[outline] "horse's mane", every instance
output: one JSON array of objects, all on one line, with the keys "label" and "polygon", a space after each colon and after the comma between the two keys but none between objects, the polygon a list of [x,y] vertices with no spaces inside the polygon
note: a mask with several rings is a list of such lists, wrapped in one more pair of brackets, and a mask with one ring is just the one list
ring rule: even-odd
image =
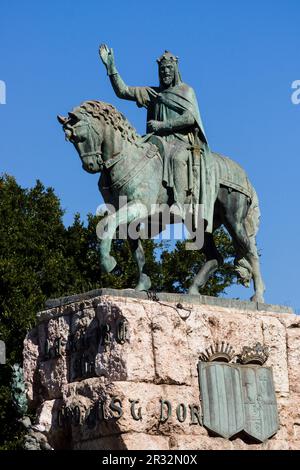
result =
[{"label": "horse's mane", "polygon": [[123,138],[134,144],[136,144],[140,136],[139,136],[134,128],[130,124],[126,117],[113,106],[111,104],[99,101],[93,100],[83,102],[80,106],[79,109],[84,111],[92,116],[97,119],[98,118],[103,117],[106,123],[110,124],[114,129],[120,131]]}]

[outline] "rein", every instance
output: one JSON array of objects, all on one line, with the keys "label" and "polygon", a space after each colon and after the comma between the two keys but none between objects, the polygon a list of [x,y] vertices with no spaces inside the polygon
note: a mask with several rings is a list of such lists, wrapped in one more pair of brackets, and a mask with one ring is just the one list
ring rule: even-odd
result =
[{"label": "rein", "polygon": [[[148,164],[150,159],[156,156],[161,158],[158,147],[155,144],[149,143],[149,147],[141,160],[135,167],[130,169],[125,175],[120,177],[119,179],[108,186],[102,188],[110,190],[116,189],[119,190],[137,176]],[[126,157],[123,153],[119,152],[115,153],[108,159],[104,161],[102,157],[102,153],[100,149],[80,154],[82,159],[86,157],[96,157],[101,171],[105,169],[109,172],[111,168],[122,161]],[[91,130],[93,130],[101,139],[101,135],[94,125],[87,121],[84,125],[88,128],[89,136],[91,139]],[[142,148],[142,145],[136,147]]]},{"label": "rein", "polygon": [[[90,157],[96,157],[102,172],[104,166],[104,162],[102,158],[102,152],[99,150],[96,150],[88,152],[82,153],[80,154],[81,158]],[[91,128],[100,138],[100,134],[98,131],[90,122],[86,122],[85,120],[85,124],[77,127],[81,127],[85,126],[88,128],[89,136],[91,136]]]},{"label": "rein", "polygon": [[[158,149],[155,144],[150,144],[150,145],[146,152],[141,159],[141,161],[132,170],[132,168],[123,176],[116,181],[111,184],[111,185],[103,187],[103,189],[110,190],[118,189],[118,191],[132,180],[139,174],[140,174],[149,163],[152,158],[156,156],[161,159]],[[120,153],[119,158],[112,157],[104,163],[107,165],[105,165],[108,170],[114,165],[120,162],[126,156],[121,154]]]},{"label": "rein", "polygon": [[[109,159],[104,161],[102,157],[102,153],[101,150],[95,150],[89,152],[81,153],[81,158],[90,157],[96,157],[101,170],[102,172],[104,168],[107,169],[114,165],[118,162],[126,156],[120,154],[120,152],[116,152],[118,153],[112,155]],[[91,136],[91,130],[93,130],[100,138],[100,134],[96,127],[89,122],[86,122],[84,125],[85,126],[87,127],[89,132],[89,136]],[[83,125],[82,126],[77,126],[79,127],[83,127]]]}]

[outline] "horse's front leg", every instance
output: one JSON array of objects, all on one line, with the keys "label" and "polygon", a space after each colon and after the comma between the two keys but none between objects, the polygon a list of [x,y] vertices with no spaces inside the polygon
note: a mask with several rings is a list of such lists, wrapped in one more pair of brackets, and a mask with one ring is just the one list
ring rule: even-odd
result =
[{"label": "horse's front leg", "polygon": [[188,292],[191,295],[199,295],[199,289],[205,285],[210,277],[223,263],[222,257],[218,251],[215,244],[214,240],[213,235],[209,233],[205,233],[204,244],[202,250],[206,257],[206,261],[205,263],[195,277],[191,286]]},{"label": "horse's front leg", "polygon": [[100,242],[100,263],[103,271],[109,273],[116,267],[116,259],[110,254],[112,241],[117,229],[120,225],[127,225],[137,219],[147,217],[148,213],[146,206],[139,202],[130,202],[122,207],[116,212],[105,217],[97,224],[97,235]]},{"label": "horse's front leg", "polygon": [[139,273],[139,277],[138,282],[134,290],[141,291],[146,291],[150,289],[151,285],[151,280],[149,276],[144,272],[145,262],[145,255],[141,240],[139,239],[132,239],[130,238],[128,239],[133,256],[137,264]]}]

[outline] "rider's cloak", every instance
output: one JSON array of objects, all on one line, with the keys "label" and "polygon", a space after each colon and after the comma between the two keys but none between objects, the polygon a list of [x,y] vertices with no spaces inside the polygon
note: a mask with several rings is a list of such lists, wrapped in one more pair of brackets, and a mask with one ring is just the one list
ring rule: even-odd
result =
[{"label": "rider's cloak", "polygon": [[[217,195],[218,188],[215,171],[213,171],[214,164],[214,160],[209,148],[200,113],[196,96],[194,90],[184,82],[180,82],[173,87],[165,89],[161,87],[130,87],[133,93],[138,106],[147,108],[147,121],[154,120],[166,122],[174,120],[187,111],[194,117],[195,123],[192,128],[173,131],[160,137],[171,144],[166,150],[164,161],[163,179],[167,186],[175,189],[174,180],[173,159],[172,157],[179,147],[185,145],[188,150],[195,143],[195,129],[198,128],[198,136],[202,144],[202,149],[200,157],[200,170],[197,177],[201,180],[198,182],[199,192],[199,204],[202,204],[202,215],[206,222],[206,232],[212,232],[213,228],[213,216],[214,206]],[[193,158],[195,158],[193,152],[189,150],[188,153],[188,187],[184,189],[193,193],[196,183],[193,168]]]}]

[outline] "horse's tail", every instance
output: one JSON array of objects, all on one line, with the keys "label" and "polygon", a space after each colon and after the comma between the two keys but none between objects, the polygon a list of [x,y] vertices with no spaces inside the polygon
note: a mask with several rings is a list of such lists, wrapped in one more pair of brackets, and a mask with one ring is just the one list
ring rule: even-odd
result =
[{"label": "horse's tail", "polygon": [[[257,257],[256,245],[255,238],[259,228],[260,217],[260,213],[259,202],[257,194],[255,190],[251,184],[251,201],[245,221],[245,227],[249,240],[250,245],[249,249],[252,253],[254,246],[255,250],[252,254]],[[249,287],[252,276],[252,269],[250,264],[244,256],[241,254],[235,258],[235,269],[239,276],[244,286]]]}]

